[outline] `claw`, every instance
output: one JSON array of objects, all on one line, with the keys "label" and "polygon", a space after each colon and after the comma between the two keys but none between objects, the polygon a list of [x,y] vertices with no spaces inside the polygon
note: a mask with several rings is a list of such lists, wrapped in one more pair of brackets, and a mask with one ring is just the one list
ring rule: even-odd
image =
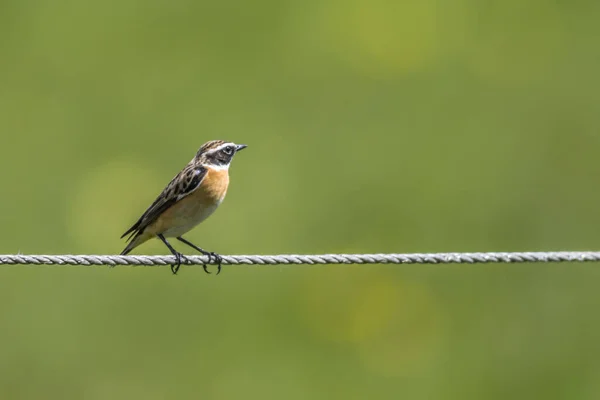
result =
[{"label": "claw", "polygon": [[202,254],[207,255],[208,259],[208,260],[206,264],[203,264],[203,268],[206,273],[211,274],[211,273],[207,268],[207,264],[209,264],[213,263],[213,262],[217,263],[217,271],[216,275],[217,275],[221,272],[221,268],[222,258],[221,256],[213,252],[206,252]]},{"label": "claw", "polygon": [[222,258],[221,256],[213,252],[211,252],[209,257],[211,256],[215,258],[215,262],[217,263],[217,271],[216,275],[220,275],[218,274],[221,272],[221,268]]},{"label": "claw", "polygon": [[208,252],[186,240],[180,236],[176,238],[182,242],[198,251],[204,255],[208,257],[208,261],[203,264],[203,268],[206,273],[210,274],[207,268],[207,264],[211,264],[213,260],[213,257],[218,266],[217,269],[217,275],[220,273],[221,269],[222,257],[214,252]]},{"label": "claw", "polygon": [[171,266],[171,270],[174,275],[176,275],[182,263],[182,261],[187,264],[190,260],[182,254],[178,252],[174,254],[176,259],[176,264],[172,264]]}]

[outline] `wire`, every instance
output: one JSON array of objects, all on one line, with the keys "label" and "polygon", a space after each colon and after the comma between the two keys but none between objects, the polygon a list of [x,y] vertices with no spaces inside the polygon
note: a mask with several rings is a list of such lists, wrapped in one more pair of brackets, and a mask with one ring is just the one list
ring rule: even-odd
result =
[{"label": "wire", "polygon": [[[600,261],[600,252],[585,251],[581,252],[559,251],[561,252],[499,252],[477,253],[381,254],[333,254],[311,255],[241,255],[223,256],[222,265],[289,265],[342,264],[439,264],[512,263],[547,262],[581,262]],[[0,255],[0,265],[78,265],[89,266],[93,265],[157,266],[175,264],[175,256],[130,256],[106,255],[18,255]],[[187,265],[202,265],[209,262],[207,256],[187,256]]]}]

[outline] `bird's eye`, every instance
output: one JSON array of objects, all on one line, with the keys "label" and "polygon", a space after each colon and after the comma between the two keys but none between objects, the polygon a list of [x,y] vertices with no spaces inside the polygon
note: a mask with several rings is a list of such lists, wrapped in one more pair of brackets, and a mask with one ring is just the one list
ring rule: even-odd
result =
[{"label": "bird's eye", "polygon": [[230,155],[232,154],[234,150],[232,146],[228,146],[224,148],[223,151],[226,155]]}]

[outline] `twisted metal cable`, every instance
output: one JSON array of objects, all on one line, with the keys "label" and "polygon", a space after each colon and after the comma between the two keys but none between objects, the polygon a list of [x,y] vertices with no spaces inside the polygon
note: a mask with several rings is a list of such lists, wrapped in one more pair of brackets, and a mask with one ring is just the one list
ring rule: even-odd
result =
[{"label": "twisted metal cable", "polygon": [[[425,253],[403,254],[333,254],[311,255],[241,255],[223,256],[222,265],[296,265],[305,264],[309,265],[322,264],[415,264],[508,263],[551,262],[581,262],[600,261],[600,252],[586,251],[578,252],[561,251],[557,252],[499,252],[477,253]],[[175,256],[130,256],[106,255],[18,255],[0,255],[0,265],[82,265],[86,266],[99,265],[115,266],[119,265],[130,266],[161,266],[175,264]],[[198,265],[209,264],[207,256],[187,256],[187,265]]]}]

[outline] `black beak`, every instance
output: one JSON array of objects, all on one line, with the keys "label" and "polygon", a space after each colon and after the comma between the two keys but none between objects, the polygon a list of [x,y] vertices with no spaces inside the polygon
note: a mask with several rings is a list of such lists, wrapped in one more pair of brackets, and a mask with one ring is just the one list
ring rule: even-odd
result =
[{"label": "black beak", "polygon": [[247,146],[248,145],[240,144],[238,145],[236,145],[236,152],[238,152],[246,148]]}]

